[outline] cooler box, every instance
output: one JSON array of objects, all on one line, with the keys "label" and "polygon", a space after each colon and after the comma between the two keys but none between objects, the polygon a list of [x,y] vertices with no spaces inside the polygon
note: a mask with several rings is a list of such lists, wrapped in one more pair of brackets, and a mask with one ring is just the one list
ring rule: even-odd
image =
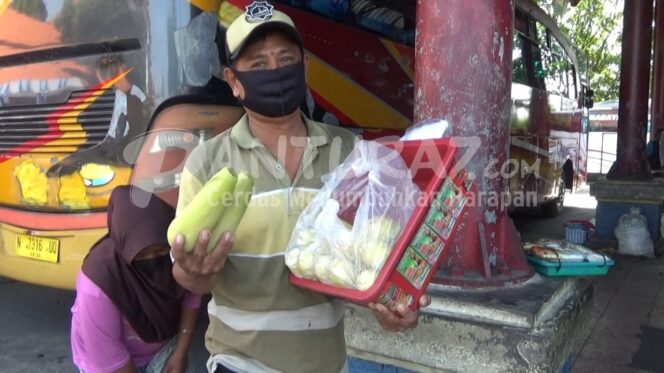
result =
[{"label": "cooler box", "polygon": [[462,170],[452,177],[450,173],[453,169],[456,148],[451,139],[435,139],[386,143],[385,145],[398,151],[406,164],[410,167],[414,182],[422,192],[413,214],[399,237],[372,287],[364,291],[334,287],[317,281],[299,278],[291,273],[290,280],[292,284],[314,291],[364,305],[370,302],[376,302],[391,306],[398,304],[405,304],[413,310],[419,309],[419,297],[425,293],[427,286],[435,272],[449,243],[449,238],[453,237],[465,208],[469,190],[472,184],[466,172]]},{"label": "cooler box", "polygon": [[527,255],[527,259],[537,272],[543,275],[556,277],[563,276],[595,276],[606,275],[610,268],[616,263],[611,259],[605,256],[603,261],[575,262],[555,261],[551,261]]}]

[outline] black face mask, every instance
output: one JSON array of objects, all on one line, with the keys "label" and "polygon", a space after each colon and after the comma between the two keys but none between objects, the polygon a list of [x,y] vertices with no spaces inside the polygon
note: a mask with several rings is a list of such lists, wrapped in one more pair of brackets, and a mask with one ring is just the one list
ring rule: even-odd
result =
[{"label": "black face mask", "polygon": [[160,267],[165,266],[167,267],[172,265],[170,257],[167,255],[161,256],[155,258],[147,259],[134,260],[131,264],[135,269],[146,274],[150,274]]},{"label": "black face mask", "polygon": [[241,72],[233,70],[234,74],[244,87],[245,97],[240,103],[248,109],[261,115],[274,118],[281,117],[291,114],[297,110],[303,102],[306,91],[306,86],[304,68],[304,64],[302,60],[301,62],[272,70],[250,71]]}]

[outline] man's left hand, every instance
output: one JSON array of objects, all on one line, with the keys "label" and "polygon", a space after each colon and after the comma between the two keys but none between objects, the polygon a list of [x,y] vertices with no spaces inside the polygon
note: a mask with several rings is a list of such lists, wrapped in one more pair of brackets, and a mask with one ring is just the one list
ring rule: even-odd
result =
[{"label": "man's left hand", "polygon": [[[373,313],[379,324],[386,330],[391,331],[402,332],[417,326],[418,322],[419,314],[417,311],[412,311],[408,306],[401,304],[396,307],[396,309],[390,310],[384,304],[369,303],[369,308]],[[419,299],[420,308],[426,307],[431,303],[431,299],[428,295],[424,295]]]}]

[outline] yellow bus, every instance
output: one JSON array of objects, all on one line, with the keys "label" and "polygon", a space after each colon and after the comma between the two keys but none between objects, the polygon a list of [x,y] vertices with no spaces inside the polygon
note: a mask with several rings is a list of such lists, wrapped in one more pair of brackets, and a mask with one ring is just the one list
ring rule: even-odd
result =
[{"label": "yellow bus", "polygon": [[[177,0],[154,2],[135,0],[73,0],[53,1],[31,0],[0,0],[0,275],[21,281],[61,288],[73,288],[75,275],[90,247],[106,233],[106,210],[110,192],[117,186],[133,181],[146,188],[177,196],[177,165],[186,157],[186,149],[235,122],[242,113],[226,86],[214,75],[220,70],[220,31],[216,17],[220,0]],[[136,154],[141,144],[147,144],[145,167],[138,167]],[[153,138],[145,138],[147,131],[161,129]],[[175,170],[159,168],[170,163]],[[165,127],[179,131],[162,131]]]}]

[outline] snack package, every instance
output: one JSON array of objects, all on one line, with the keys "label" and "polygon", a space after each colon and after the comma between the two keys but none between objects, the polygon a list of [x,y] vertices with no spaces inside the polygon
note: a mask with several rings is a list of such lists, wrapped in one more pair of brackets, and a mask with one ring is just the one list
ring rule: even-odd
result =
[{"label": "snack package", "polygon": [[343,163],[329,175],[322,189],[300,216],[292,233],[285,255],[285,261],[292,273],[298,277],[317,281],[340,288],[367,290],[373,285],[385,261],[414,210],[421,190],[413,183],[410,171],[397,151],[375,142],[361,141]]}]

